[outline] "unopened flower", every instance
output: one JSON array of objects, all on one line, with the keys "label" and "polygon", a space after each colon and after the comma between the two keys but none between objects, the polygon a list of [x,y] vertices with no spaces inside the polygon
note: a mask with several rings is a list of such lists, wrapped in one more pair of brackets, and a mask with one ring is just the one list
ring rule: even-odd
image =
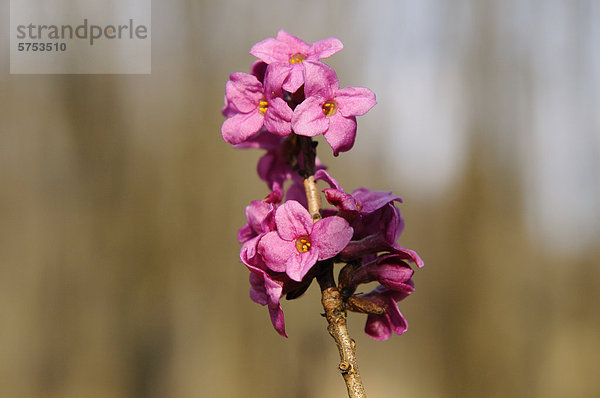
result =
[{"label": "unopened flower", "polygon": [[292,128],[296,134],[312,137],[323,134],[325,138],[332,148],[336,156],[341,152],[348,151],[354,144],[356,133],[356,116],[365,115],[376,103],[375,95],[371,90],[361,87],[347,87],[340,90],[338,80],[334,70],[326,64],[320,63],[311,63],[306,65],[306,80],[304,91],[306,98],[301,104],[296,107],[292,120]]},{"label": "unopened flower", "polygon": [[258,245],[258,251],[268,268],[277,272],[285,272],[292,280],[301,281],[304,276],[318,261],[325,260],[333,257],[341,251],[351,239],[353,231],[345,219],[335,216],[325,218],[313,223],[313,219],[305,208],[296,201],[291,200],[286,202],[278,208],[275,214],[276,231],[270,232],[263,236]]},{"label": "unopened flower", "polygon": [[404,256],[396,254],[390,254],[377,257],[374,261],[363,265],[354,275],[351,282],[354,286],[371,282],[377,281],[382,285],[394,291],[407,291],[412,289],[412,283],[411,278],[414,272],[403,260]]},{"label": "unopened flower", "polygon": [[355,212],[361,215],[369,215],[389,204],[394,202],[403,203],[400,197],[393,195],[391,191],[375,191],[365,188],[357,188],[350,194],[345,192],[338,182],[324,170],[318,170],[315,174],[315,179],[327,182],[331,188],[324,189],[323,192],[328,202],[336,207],[340,210]]},{"label": "unopened flower", "polygon": [[[365,329],[365,333],[376,340],[388,340],[392,333],[399,335],[403,334],[408,328],[408,323],[396,304],[411,294],[414,288],[410,286],[404,291],[394,291],[380,285],[369,293],[359,296],[362,298],[372,302],[385,309],[385,314],[381,315],[376,315],[370,314],[367,319]],[[409,281],[412,285],[412,280]]]},{"label": "unopened flower", "polygon": [[361,260],[366,256],[372,256],[381,252],[388,252],[399,255],[401,259],[415,263],[420,268],[424,267],[424,262],[417,253],[413,250],[405,248],[396,243],[391,243],[388,241],[383,233],[375,233],[359,240],[351,240],[346,247],[341,251],[339,256],[342,261],[350,262],[351,261]]}]

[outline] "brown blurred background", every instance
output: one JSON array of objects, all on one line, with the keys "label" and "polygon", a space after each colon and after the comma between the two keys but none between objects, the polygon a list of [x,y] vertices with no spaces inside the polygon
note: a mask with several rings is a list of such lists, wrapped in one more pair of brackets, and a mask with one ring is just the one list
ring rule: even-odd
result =
[{"label": "brown blurred background", "polygon": [[222,97],[229,73],[248,70],[253,58],[246,53],[252,45],[282,28],[310,42],[335,35],[347,48],[326,61],[336,68],[343,86],[367,86],[377,93],[379,105],[360,120],[356,148],[332,160],[328,146],[320,145],[320,155],[348,191],[360,186],[393,191],[405,199],[402,209],[408,225],[399,243],[419,251],[427,266],[415,274],[417,291],[400,305],[411,326],[406,335],[378,343],[363,335],[364,317],[352,314],[349,323],[357,343],[360,367],[370,397],[600,397],[600,299],[600,3],[594,1],[333,1],[329,2],[153,1],[151,76],[86,75],[9,75],[8,42],[8,0],[2,0],[3,33],[0,67],[0,397],[304,397],[345,396],[335,347],[324,328],[316,285],[299,301],[283,302],[289,339],[280,338],[270,326],[267,311],[248,299],[248,273],[238,261],[237,228],[244,224],[244,206],[268,192],[254,171],[261,151],[235,151],[220,139]]}]

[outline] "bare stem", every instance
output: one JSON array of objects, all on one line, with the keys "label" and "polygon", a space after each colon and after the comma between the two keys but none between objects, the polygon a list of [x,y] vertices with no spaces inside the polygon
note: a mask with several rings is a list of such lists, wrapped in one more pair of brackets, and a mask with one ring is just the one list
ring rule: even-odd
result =
[{"label": "bare stem", "polygon": [[316,183],[313,174],[304,180],[304,185],[307,198],[308,206],[308,210],[314,221],[319,220],[321,217],[320,213],[321,201],[321,197],[316,185]]},{"label": "bare stem", "polygon": [[340,357],[339,369],[345,381],[349,398],[365,398],[366,394],[361,380],[357,364],[355,349],[355,342],[350,336],[348,332],[346,320],[346,309],[340,293],[336,287],[330,287],[322,291],[322,304],[325,310],[325,314],[328,324],[328,331],[335,341],[339,351]]},{"label": "bare stem", "polygon": [[[349,334],[346,321],[347,315],[345,299],[336,285],[333,275],[333,260],[319,262],[323,272],[316,277],[321,288],[322,294],[322,303],[328,324],[328,332],[333,338],[338,348],[340,356],[340,362],[338,367],[345,381],[349,398],[366,398],[366,394],[359,374],[355,349],[355,343]],[[305,173],[304,185],[308,203],[308,209],[315,223],[320,217],[321,198],[314,178],[315,162],[315,151],[311,138],[303,137],[302,145],[301,143]]]}]

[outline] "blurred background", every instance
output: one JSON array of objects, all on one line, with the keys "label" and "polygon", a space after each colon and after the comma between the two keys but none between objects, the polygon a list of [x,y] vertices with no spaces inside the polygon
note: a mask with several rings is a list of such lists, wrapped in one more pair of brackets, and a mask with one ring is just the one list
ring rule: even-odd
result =
[{"label": "blurred background", "polygon": [[596,1],[439,0],[366,2],[357,0],[274,2],[262,1],[153,1],[152,75],[9,75],[8,0],[0,0],[3,18],[0,68],[0,397],[344,397],[345,387],[337,371],[338,353],[321,316],[318,288],[314,285],[302,299],[283,303],[289,339],[280,338],[272,328],[266,309],[249,300],[248,272],[238,261],[237,229],[245,223],[244,208],[252,200],[264,197],[268,190],[254,172],[261,150],[236,151],[220,139],[224,87],[230,73],[248,70],[254,58],[247,53],[252,45],[283,28],[309,42],[333,36],[341,39],[346,48],[326,61],[337,70],[342,86],[367,86],[377,94],[378,105],[360,120],[355,149],[334,159],[325,143],[318,152],[347,191],[360,186],[393,191],[405,199],[401,209],[408,225],[399,243],[420,253],[427,266],[415,273],[416,292],[399,306],[411,324],[407,334],[376,343],[363,333],[365,317],[352,313],[348,323],[357,343],[360,368],[369,397],[600,397],[600,328],[600,3]]}]

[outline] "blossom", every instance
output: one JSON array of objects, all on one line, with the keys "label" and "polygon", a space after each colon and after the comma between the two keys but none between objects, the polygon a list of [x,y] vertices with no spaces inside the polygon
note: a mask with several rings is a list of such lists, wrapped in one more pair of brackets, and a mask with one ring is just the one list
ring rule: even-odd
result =
[{"label": "blossom", "polygon": [[[270,133],[285,136],[291,133],[290,121],[293,113],[285,101],[277,95],[280,91],[273,88],[266,83],[264,87],[255,75],[238,72],[230,75],[230,79],[226,85],[225,107],[223,109],[223,115],[227,117],[222,126],[221,131],[224,140],[232,144],[239,144],[245,141],[261,130],[263,124]],[[265,75],[265,81],[271,81]],[[270,74],[267,69],[266,75]]]},{"label": "blossom", "polygon": [[381,315],[376,315],[372,314],[368,315],[365,327],[365,333],[376,340],[387,340],[391,336],[392,332],[401,335],[408,329],[408,323],[398,308],[397,303],[405,298],[413,292],[412,280],[405,291],[395,291],[380,285],[370,292],[359,297],[375,303],[385,309],[385,314]]},{"label": "blossom", "polygon": [[304,89],[306,99],[295,108],[292,120],[292,128],[296,134],[312,137],[322,134],[333,149],[335,156],[352,148],[356,134],[356,116],[365,115],[376,103],[375,95],[371,90],[361,87],[347,87],[340,90],[338,80],[334,70],[330,67],[322,63],[307,63],[305,67],[306,71],[306,81]]},{"label": "blossom", "polygon": [[407,291],[412,289],[412,283],[411,278],[414,272],[403,260],[403,256],[396,254],[386,254],[378,257],[373,261],[360,267],[354,275],[352,279],[352,284],[355,285],[377,281],[382,285],[392,290],[399,291]]},{"label": "blossom", "polygon": [[304,82],[305,64],[329,57],[342,49],[344,45],[336,38],[329,38],[318,41],[310,45],[298,38],[282,30],[280,30],[275,38],[268,38],[256,44],[251,48],[250,53],[266,63],[274,65],[275,68],[279,69],[282,76],[282,88],[291,93],[296,92]]},{"label": "blossom", "polygon": [[402,203],[402,199],[400,197],[393,195],[391,191],[375,191],[365,188],[357,188],[350,194],[346,193],[337,181],[324,170],[318,170],[315,174],[315,180],[323,180],[329,184],[331,188],[324,189],[323,192],[328,202],[336,207],[340,210],[351,212],[355,212],[361,215],[369,215],[391,203],[395,202]]},{"label": "blossom", "polygon": [[244,243],[260,235],[271,231],[275,229],[274,216],[276,207],[274,204],[263,201],[255,200],[247,207],[245,212],[247,220],[247,224],[242,227],[238,232],[238,240],[240,243]]},{"label": "blossom", "polygon": [[284,316],[282,308],[280,304],[280,300],[283,294],[283,289],[284,283],[280,280],[274,278],[261,268],[246,264],[251,273],[249,278],[251,286],[250,293],[250,298],[257,303],[268,307],[271,321],[276,331],[282,336],[287,337],[285,330]]},{"label": "blossom", "polygon": [[420,268],[424,267],[424,262],[417,253],[413,250],[405,248],[396,243],[389,243],[384,234],[380,233],[375,233],[359,240],[351,240],[348,244],[340,253],[340,260],[349,262],[362,259],[366,256],[371,256],[384,251],[399,255],[399,258],[413,262]]},{"label": "blossom", "polygon": [[293,199],[281,205],[276,211],[275,216],[276,231],[270,232],[264,235],[258,244],[258,251],[268,268],[276,272],[285,272],[292,280],[301,281],[308,271],[314,266],[317,261],[325,260],[333,257],[341,251],[351,239],[353,232],[347,221],[340,217],[334,216],[325,218],[313,223],[313,219],[305,208]]}]

